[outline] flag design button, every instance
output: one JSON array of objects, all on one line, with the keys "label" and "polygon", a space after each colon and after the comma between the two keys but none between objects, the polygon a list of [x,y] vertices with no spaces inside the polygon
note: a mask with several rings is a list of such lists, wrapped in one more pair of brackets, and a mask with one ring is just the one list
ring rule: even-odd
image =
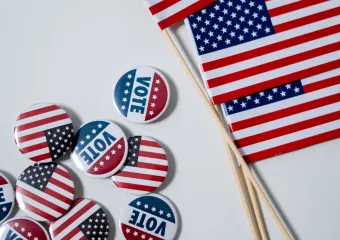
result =
[{"label": "flag design button", "polygon": [[14,135],[15,141],[21,153],[25,155],[29,159],[35,162],[49,162],[58,159],[66,154],[71,148],[71,146],[74,134],[74,128],[70,117],[63,109],[56,105],[45,103],[37,103],[39,104],[32,105],[27,108],[21,113],[17,119],[14,130]]},{"label": "flag design button", "polygon": [[17,217],[19,218],[14,218],[4,223],[0,228],[0,240],[50,240],[48,233],[44,228],[44,227],[37,222],[31,219],[23,217]]},{"label": "flag design button", "polygon": [[14,190],[12,185],[8,179],[4,174],[0,173],[0,224],[2,224],[9,216],[14,208],[15,202],[14,203],[15,197]]},{"label": "flag design button", "polygon": [[111,122],[102,120],[96,120],[82,125],[76,134],[74,140],[74,148],[71,156],[77,167],[87,174],[88,176],[100,178],[110,177],[120,169],[124,163],[128,152],[127,145],[127,140],[123,131],[115,124]]},{"label": "flag design button", "polygon": [[176,211],[173,205],[165,198],[157,194],[151,194],[146,196],[138,197],[122,210],[120,217],[120,228],[126,240],[134,240],[138,239],[153,240],[171,240],[175,238],[178,227],[178,220]]},{"label": "flag design button", "polygon": [[75,191],[73,180],[67,170],[59,164],[53,163],[44,163],[40,164],[35,164],[25,169],[20,175],[16,184],[16,197],[19,207],[27,215],[37,221],[52,221],[59,218],[67,212],[73,203]]},{"label": "flag design button", "polygon": [[137,123],[147,123],[155,120],[163,114],[169,102],[170,96],[170,92],[167,80],[160,72],[153,68],[144,66],[133,69],[124,74],[118,81],[114,89],[114,103],[118,111],[129,121]]},{"label": "flag design button", "polygon": [[106,214],[100,206],[95,202],[91,200],[82,198],[77,198],[69,212],[58,220],[51,222],[49,229],[52,240],[72,239],[91,240],[109,240],[109,221]]},{"label": "flag design button", "polygon": [[128,143],[129,147],[127,159],[124,164],[121,170],[112,177],[113,181],[117,187],[125,190],[129,193],[137,195],[143,195],[155,191],[164,181],[168,172],[168,162],[166,152],[159,143],[151,138],[143,136],[136,136],[128,138]]}]

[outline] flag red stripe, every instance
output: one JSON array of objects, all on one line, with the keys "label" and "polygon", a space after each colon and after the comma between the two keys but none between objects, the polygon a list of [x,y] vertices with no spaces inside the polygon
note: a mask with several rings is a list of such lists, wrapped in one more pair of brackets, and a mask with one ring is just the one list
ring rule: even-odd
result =
[{"label": "flag red stripe", "polygon": [[50,195],[55,198],[67,204],[72,205],[73,199],[70,199],[62,195],[47,187],[46,187],[44,191],[45,193]]},{"label": "flag red stripe", "polygon": [[18,131],[18,132],[32,128],[46,124],[47,124],[61,120],[69,118],[67,117],[69,116],[65,113],[63,114],[58,115],[51,117],[50,117],[36,121],[32,122],[16,127],[16,131]]},{"label": "flag red stripe", "polygon": [[168,170],[168,166],[154,164],[146,163],[138,162],[138,167],[142,168],[151,169],[155,170],[166,171]]},{"label": "flag red stripe", "polygon": [[[138,233],[138,237],[139,236],[145,235],[145,239],[143,240],[151,240],[149,239],[156,240],[164,240],[164,238],[160,238],[147,232],[141,231],[143,230],[138,229],[126,224],[122,223],[121,224],[122,233],[124,234],[125,238],[131,240],[131,239],[136,240],[141,238],[135,237],[134,237],[133,233],[136,232]],[[130,232],[132,233],[126,233],[126,229],[130,229]]]},{"label": "flag red stripe", "polygon": [[335,8],[318,13],[314,14],[301,18],[287,22],[277,25],[274,26],[275,33],[279,33],[285,31],[302,26],[313,23],[319,21],[336,16],[340,16],[340,7],[336,7],[338,8]]},{"label": "flag red stripe", "polygon": [[67,179],[71,180],[72,182],[72,179],[69,173],[65,171],[59,167],[58,166],[55,170],[55,174],[56,173],[62,176]]},{"label": "flag red stripe", "polygon": [[63,240],[69,240],[80,232],[81,232],[79,228],[77,227],[73,229],[69,232],[62,238],[60,239]]},{"label": "flag red stripe", "polygon": [[324,88],[332,86],[339,84],[340,84],[340,76],[336,76],[324,80],[309,84],[303,86],[305,94],[306,93],[318,90]]},{"label": "flag red stripe", "polygon": [[88,239],[85,235],[83,236],[78,240],[88,240]]},{"label": "flag red stripe", "polygon": [[145,146],[154,147],[161,148],[161,147],[157,142],[153,141],[145,140],[141,140],[141,145]]},{"label": "flag red stripe", "polygon": [[31,160],[36,162],[45,160],[51,158],[51,154],[49,153],[45,153],[47,154],[37,155],[39,156],[30,157],[30,161]]},{"label": "flag red stripe", "polygon": [[338,68],[340,64],[340,60],[337,60],[330,62],[306,69],[280,77],[264,82],[263,82],[246,87],[236,90],[225,93],[212,97],[213,104],[218,104],[238,98],[241,96],[246,96],[255,92],[263,91],[261,90],[268,89],[276,86],[285,84],[291,82],[293,78],[296,79],[301,79],[318,74],[332,70]]},{"label": "flag red stripe", "polygon": [[25,208],[31,212],[32,212],[50,221],[55,219],[55,217],[39,209],[34,206],[30,205],[29,203],[25,202]]},{"label": "flag red stripe", "polygon": [[278,51],[284,49],[311,41],[324,37],[340,32],[340,25],[336,25],[306,34],[288,39],[283,41],[271,44],[251,50],[223,58],[213,61],[202,64],[202,67],[205,72],[208,71],[223,67],[260,56]]},{"label": "flag red stripe", "polygon": [[294,11],[318,4],[324,2],[329,1],[327,0],[310,0],[306,1],[301,1],[295,2],[279,7],[274,8],[270,10],[269,9],[269,13],[270,17],[274,17],[280,15]]},{"label": "flag red stripe", "polygon": [[156,4],[155,4],[149,8],[150,11],[152,15],[154,15],[166,9],[179,2],[181,1],[179,0],[162,0],[162,1]]},{"label": "flag red stripe", "polygon": [[336,94],[319,99],[308,102],[283,109],[273,112],[265,114],[233,123],[231,124],[231,128],[233,132],[244,129],[261,124],[272,121],[282,118],[282,116],[290,116],[299,113],[314,109],[320,107],[334,103],[339,102],[340,102],[340,93]]},{"label": "flag red stripe", "polygon": [[20,148],[20,152],[22,152],[24,154],[34,151],[45,148],[48,148],[48,144],[47,142],[44,142],[37,144],[22,148]]},{"label": "flag red stripe", "polygon": [[153,181],[162,182],[164,181],[165,177],[161,176],[150,175],[148,174],[137,173],[125,171],[121,171],[114,175],[117,176],[122,177],[126,177],[140,179]]},{"label": "flag red stripe", "polygon": [[340,111],[335,112],[331,113],[311,119],[299,122],[283,127],[271,130],[271,131],[264,132],[254,135],[240,139],[235,141],[235,143],[239,148],[244,147],[261,142],[282,136],[310,128],[340,119]]},{"label": "flag red stripe", "polygon": [[254,162],[281,154],[294,151],[297,150],[313,145],[320,143],[338,138],[340,138],[340,129],[336,129],[329,132],[324,133],[304,139],[303,139],[276,147],[251,154],[244,156],[245,160],[249,163],[253,163]]},{"label": "flag red stripe", "polygon": [[189,16],[189,15],[194,13],[200,10],[205,7],[209,4],[214,2],[216,0],[201,0],[197,2],[174,14],[171,16],[159,22],[158,23],[158,24],[162,31],[163,30],[168,27]]},{"label": "flag red stripe", "polygon": [[40,131],[42,132],[39,132],[31,134],[24,136],[18,138],[18,143],[21,143],[32,140],[37,138],[44,137],[45,135],[44,131]]},{"label": "flag red stripe", "polygon": [[73,194],[74,194],[74,188],[52,177],[49,181],[51,183],[59,187],[60,188],[64,189],[64,190]]},{"label": "flag red stripe", "polygon": [[167,156],[165,154],[155,153],[153,152],[139,151],[139,156],[142,157],[153,158],[161,160],[167,160]]},{"label": "flag red stripe", "polygon": [[[34,200],[35,201],[40,203],[40,204],[44,205],[49,208],[62,214],[65,214],[67,210],[37,195],[19,186],[16,186],[16,191],[25,196],[29,198]],[[25,203],[26,205],[26,202]]]},{"label": "flag red stripe", "polygon": [[20,114],[19,118],[17,119],[20,120],[30,117],[38,115],[52,111],[61,109],[58,106],[54,105],[50,106],[44,107],[27,112]]},{"label": "flag red stripe", "polygon": [[158,188],[156,187],[149,186],[134,184],[122,182],[116,181],[114,182],[118,187],[122,188],[136,190],[144,191],[148,192],[152,192]]},{"label": "flag red stripe", "polygon": [[85,206],[75,213],[70,217],[63,223],[57,228],[52,232],[52,236],[55,237],[71,224],[79,218],[85,213],[91,209],[96,203],[92,201],[89,201]]},{"label": "flag red stripe", "polygon": [[236,72],[212,79],[207,81],[208,87],[211,88],[226,84],[244,79],[259,74],[287,66],[293,64],[303,61],[329,53],[334,52],[340,49],[340,41],[335,43],[331,44],[315,49],[314,49],[301,53],[281,59],[280,59],[256,66],[249,68]]}]

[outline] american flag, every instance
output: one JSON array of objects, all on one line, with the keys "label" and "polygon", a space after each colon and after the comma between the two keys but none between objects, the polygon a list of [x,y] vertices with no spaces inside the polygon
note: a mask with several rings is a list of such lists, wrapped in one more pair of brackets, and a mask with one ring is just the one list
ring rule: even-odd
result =
[{"label": "american flag", "polygon": [[14,202],[14,190],[8,179],[1,173],[0,174],[0,224],[4,222],[7,219],[13,208]]},{"label": "american flag", "polygon": [[116,174],[112,178],[115,184],[120,188],[122,188],[133,194],[139,195],[149,193],[155,191],[164,181],[168,171],[168,160],[165,152],[158,142],[148,137],[134,136],[136,137],[130,137],[128,142],[129,146],[129,151],[128,156],[123,168]]},{"label": "american flag", "polygon": [[19,218],[14,218],[8,221],[0,227],[0,239],[9,240],[50,240],[48,234],[44,228],[38,223],[30,219],[21,217]]},{"label": "american flag", "polygon": [[190,15],[196,12],[214,2],[216,0],[143,0],[146,6],[154,17],[157,23],[161,30],[162,30],[184,19]]},{"label": "american flag", "polygon": [[202,75],[214,104],[218,104],[286,83],[318,74],[337,68],[340,64],[340,55],[339,51],[340,45],[340,1],[326,0],[288,0],[284,1],[276,0],[269,1],[261,0],[236,0],[232,1],[220,0],[188,18],[186,22],[190,27],[192,37],[197,48],[198,61],[201,66]]},{"label": "american flag", "polygon": [[109,222],[105,213],[102,209],[98,204],[91,200],[82,198],[79,198],[75,200],[74,204],[69,212],[65,215],[59,219],[51,223],[49,228],[51,236],[53,240],[68,240],[72,239],[77,240],[107,240],[109,235]]},{"label": "american flag", "polygon": [[56,105],[44,103],[40,103],[31,106],[24,110],[17,119],[14,131],[15,142],[18,146],[20,151],[28,158],[36,162],[48,162],[59,158],[66,154],[71,146],[74,133],[72,122],[68,114],[62,109]]},{"label": "american flag", "polygon": [[81,126],[74,139],[74,149],[72,153],[72,158],[78,167],[93,176],[97,176],[108,177],[117,172],[124,163],[127,154],[126,143],[126,138],[122,130],[116,125],[110,122],[101,120],[99,121],[92,121]]},{"label": "american flag", "polygon": [[65,214],[73,203],[75,191],[73,182],[70,175],[64,167],[55,163],[47,163],[43,164],[36,164],[27,168],[19,177],[16,186],[16,198],[20,208],[30,217],[38,221],[51,221],[56,219]]},{"label": "american flag", "polygon": [[312,145],[340,137],[340,68],[331,71],[269,89],[241,98],[226,102],[223,105],[226,120],[230,127],[235,142],[242,154],[248,162],[253,162],[306,147]]}]

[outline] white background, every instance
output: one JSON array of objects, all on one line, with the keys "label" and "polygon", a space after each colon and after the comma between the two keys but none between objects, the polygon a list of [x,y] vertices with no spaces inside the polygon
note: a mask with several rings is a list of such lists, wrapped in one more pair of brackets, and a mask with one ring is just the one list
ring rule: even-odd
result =
[{"label": "white background", "polygon": [[[135,134],[153,136],[166,147],[170,160],[171,170],[166,182],[159,192],[172,200],[178,208],[181,216],[180,220],[179,239],[189,240],[224,239],[251,239],[249,228],[234,181],[220,135],[212,117],[208,113],[203,103],[175,55],[141,3],[135,0],[103,0],[99,1],[81,0],[68,0],[48,1],[42,0],[26,1],[0,0],[0,77],[1,85],[0,104],[1,108],[0,129],[1,171],[6,172],[13,184],[19,175],[30,163],[19,152],[13,141],[13,126],[18,113],[28,105],[39,102],[50,102],[59,104],[64,107],[72,117],[76,128],[82,123],[100,118],[113,120],[120,125],[128,136]],[[291,226],[297,239],[340,239],[339,217],[340,211],[339,139],[326,143],[257,163],[255,168],[272,199]],[[165,116],[155,123],[144,125],[133,124],[124,120],[113,107],[112,100],[112,86],[124,71],[139,65],[152,65],[158,68],[169,78],[172,95],[171,102]],[[120,209],[134,197],[116,188],[109,179],[100,180],[87,177],[77,169],[71,160],[67,159],[60,162],[70,170],[76,182],[77,195],[97,200],[111,215],[113,231],[112,238],[123,239],[118,227]],[[272,239],[283,239],[265,209],[264,212]],[[186,45],[192,49],[186,29],[180,26],[177,33]],[[22,211],[15,211],[15,215],[23,215]]]}]

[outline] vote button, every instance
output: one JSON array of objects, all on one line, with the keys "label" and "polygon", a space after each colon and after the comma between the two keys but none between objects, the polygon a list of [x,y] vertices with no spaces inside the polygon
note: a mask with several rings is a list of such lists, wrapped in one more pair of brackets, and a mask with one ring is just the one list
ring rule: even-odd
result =
[{"label": "vote button", "polygon": [[2,223],[8,218],[12,211],[15,203],[15,196],[13,187],[9,180],[8,180],[4,174],[0,173],[0,224]]},{"label": "vote button", "polygon": [[170,97],[170,92],[167,80],[159,71],[151,67],[142,66],[131,70],[127,72],[119,79],[114,88],[114,104],[121,115],[131,122],[140,123],[146,123],[154,121],[164,113],[168,105]]}]

